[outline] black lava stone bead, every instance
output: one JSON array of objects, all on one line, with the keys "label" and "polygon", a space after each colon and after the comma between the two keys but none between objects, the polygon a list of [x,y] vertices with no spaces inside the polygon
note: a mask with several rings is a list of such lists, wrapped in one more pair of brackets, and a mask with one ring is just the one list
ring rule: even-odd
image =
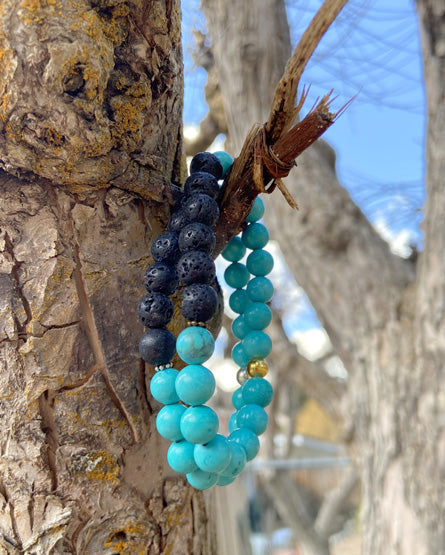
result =
[{"label": "black lava stone bead", "polygon": [[163,261],[175,264],[180,255],[178,244],[178,232],[168,231],[159,235],[152,243],[151,250],[152,255],[155,261]]},{"label": "black lava stone bead", "polygon": [[184,191],[185,195],[189,195],[200,192],[206,194],[211,197],[215,199],[219,192],[219,187],[218,183],[216,179],[212,174],[205,172],[197,172],[190,175],[185,182],[184,187]]},{"label": "black lava stone bead", "polygon": [[159,328],[164,327],[172,318],[174,310],[173,304],[169,297],[161,293],[153,292],[141,299],[138,309],[139,318],[146,327]]},{"label": "black lava stone bead", "polygon": [[206,172],[212,174],[217,180],[221,179],[223,172],[223,168],[217,157],[213,154],[208,152],[202,152],[195,155],[191,161],[190,170],[191,174],[198,172]]},{"label": "black lava stone bead", "polygon": [[184,317],[190,321],[205,322],[211,319],[216,313],[218,302],[218,298],[214,289],[208,285],[199,283],[195,283],[185,288],[183,294],[183,298],[181,310]]},{"label": "black lava stone bead", "polygon": [[176,231],[178,232],[186,225],[191,222],[189,215],[181,208],[171,214],[168,224],[168,229],[171,231]]},{"label": "black lava stone bead", "polygon": [[207,195],[202,193],[195,193],[186,199],[180,213],[183,211],[188,219],[187,223],[194,222],[199,222],[209,226],[209,227],[213,227],[218,219],[219,215],[219,207],[215,200]]},{"label": "black lava stone bead", "polygon": [[158,292],[167,295],[171,295],[177,288],[179,283],[177,271],[171,266],[164,262],[156,262],[147,269],[144,280],[147,291],[152,292]]},{"label": "black lava stone bead", "polygon": [[149,328],[142,337],[139,344],[139,352],[143,360],[152,365],[161,365],[169,363],[172,359],[176,350],[176,340],[174,335],[168,330],[164,328]]},{"label": "black lava stone bead", "polygon": [[215,278],[215,264],[211,257],[206,252],[196,250],[186,252],[179,260],[177,266],[177,271],[181,282],[185,285],[189,285],[193,283],[209,283]]},{"label": "black lava stone bead", "polygon": [[193,222],[184,227],[180,233],[178,243],[180,251],[185,252],[192,250],[199,250],[210,254],[214,249],[216,241],[215,235],[211,229],[211,228],[204,224],[197,222]]}]

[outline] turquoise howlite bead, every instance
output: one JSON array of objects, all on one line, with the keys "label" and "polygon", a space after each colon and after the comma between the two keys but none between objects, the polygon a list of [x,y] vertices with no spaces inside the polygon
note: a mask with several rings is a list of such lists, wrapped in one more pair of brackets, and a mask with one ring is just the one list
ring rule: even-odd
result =
[{"label": "turquoise howlite bead", "polygon": [[258,249],[251,252],[248,256],[246,262],[246,267],[250,273],[256,276],[264,276],[271,272],[273,268],[274,263],[272,255],[268,252],[262,249]]},{"label": "turquoise howlite bead", "polygon": [[242,394],[243,389],[244,388],[240,387],[234,391],[232,395],[232,403],[235,409],[239,409],[246,404],[246,401],[244,400],[243,393]]},{"label": "turquoise howlite bead", "polygon": [[249,361],[255,359],[263,359],[267,357],[270,353],[272,348],[272,342],[269,336],[265,332],[258,330],[254,330],[249,332],[242,341],[242,345],[245,353],[249,359]]},{"label": "turquoise howlite bead", "polygon": [[216,386],[214,377],[211,371],[200,365],[189,365],[180,371],[177,376],[175,385],[177,394],[182,401],[189,405],[201,405],[207,402],[213,395]]},{"label": "turquoise howlite bead", "polygon": [[251,329],[246,323],[243,315],[239,315],[232,323],[232,333],[239,339],[243,339],[251,330]]},{"label": "turquoise howlite bead", "polygon": [[187,408],[182,416],[180,423],[180,429],[184,439],[195,444],[201,444],[208,443],[216,435],[219,425],[218,415],[209,407],[204,405],[200,405]]},{"label": "turquoise howlite bead", "polygon": [[249,214],[246,219],[247,222],[255,222],[259,220],[263,217],[265,209],[264,203],[260,197],[257,197],[254,202],[249,213]]},{"label": "turquoise howlite bead", "polygon": [[182,405],[177,403],[175,404],[165,405],[159,412],[156,419],[156,426],[158,431],[161,436],[172,441],[176,441],[182,439],[183,436],[180,427],[180,421],[187,408]]},{"label": "turquoise howlite bead", "polygon": [[167,459],[170,466],[176,472],[184,474],[192,472],[198,469],[198,467],[194,459],[194,449],[195,445],[185,440],[179,440],[171,444],[168,450]]},{"label": "turquoise howlite bead", "polygon": [[237,423],[237,412],[234,412],[230,417],[228,423],[228,428],[230,434],[232,432],[239,427]]},{"label": "turquoise howlite bead", "polygon": [[248,305],[252,302],[245,289],[237,289],[229,296],[229,306],[234,312],[238,314],[242,314],[246,309]]},{"label": "turquoise howlite bead", "polygon": [[246,460],[249,461],[253,459],[257,455],[260,446],[259,441],[257,435],[253,431],[248,428],[240,428],[229,434],[228,441],[237,443],[245,450],[246,454]]},{"label": "turquoise howlite bead", "polygon": [[236,477],[231,477],[220,475],[219,475],[216,485],[222,486],[226,486],[230,484],[235,481]]},{"label": "turquoise howlite bead", "polygon": [[234,262],[226,268],[224,274],[224,278],[227,284],[231,287],[235,289],[239,288],[243,288],[249,281],[250,275],[245,265],[238,262]]},{"label": "turquoise howlite bead", "polygon": [[186,475],[187,480],[195,489],[204,490],[208,489],[216,484],[219,477],[218,474],[204,471],[199,469]]},{"label": "turquoise howlite bead", "polygon": [[271,402],[273,395],[273,389],[271,384],[263,378],[252,378],[241,387],[243,401],[243,405],[248,404],[256,404],[262,407],[266,407]]},{"label": "turquoise howlite bead", "polygon": [[181,359],[188,364],[200,364],[210,358],[214,350],[215,341],[211,333],[205,328],[197,326],[190,326],[182,331],[179,335],[176,342],[176,350]]},{"label": "turquoise howlite bead", "polygon": [[262,407],[256,404],[247,404],[240,409],[237,414],[237,423],[239,428],[249,428],[257,435],[261,435],[267,429],[268,419],[268,415]]},{"label": "turquoise howlite bead", "polygon": [[175,381],[178,374],[178,370],[170,368],[158,371],[153,377],[150,382],[150,391],[154,399],[165,405],[176,403],[180,400],[175,389]]},{"label": "turquoise howlite bead", "polygon": [[[243,367],[247,367],[247,366],[251,359],[248,355],[244,347],[243,342],[239,342],[232,348],[232,359],[238,366]],[[265,357],[260,357],[263,358]]]},{"label": "turquoise howlite bead", "polygon": [[273,285],[269,279],[265,277],[261,276],[260,277],[256,277],[249,281],[247,285],[246,290],[248,294],[250,299],[255,302],[268,302],[272,298],[274,290]]},{"label": "turquoise howlite bead", "polygon": [[246,462],[246,453],[244,449],[236,442],[233,441],[229,443],[231,450],[231,459],[229,465],[225,469],[221,471],[221,476],[235,477],[242,472],[245,466]]},{"label": "turquoise howlite bead", "polygon": [[222,434],[216,434],[216,436],[210,441],[204,445],[200,444],[195,445],[194,454],[195,461],[200,469],[209,472],[222,472],[229,464],[231,459],[232,453],[230,445],[227,439]]},{"label": "turquoise howlite bead", "polygon": [[223,171],[222,178],[224,178],[229,168],[232,166],[233,162],[233,158],[227,153],[223,151],[218,151],[213,153],[218,159],[221,164],[223,168]]},{"label": "turquoise howlite bead", "polygon": [[225,248],[222,253],[223,258],[224,258],[228,261],[232,262],[236,262],[242,259],[246,252],[246,248],[240,237],[236,236],[231,239]]},{"label": "turquoise howlite bead", "polygon": [[272,313],[270,309],[266,304],[258,302],[252,302],[246,309],[244,313],[244,320],[247,326],[254,330],[262,330],[267,327],[270,323],[272,318]]},{"label": "turquoise howlite bead", "polygon": [[261,249],[268,243],[269,239],[269,233],[267,229],[263,224],[256,222],[250,224],[242,231],[242,240],[246,247],[253,250],[256,249]]}]

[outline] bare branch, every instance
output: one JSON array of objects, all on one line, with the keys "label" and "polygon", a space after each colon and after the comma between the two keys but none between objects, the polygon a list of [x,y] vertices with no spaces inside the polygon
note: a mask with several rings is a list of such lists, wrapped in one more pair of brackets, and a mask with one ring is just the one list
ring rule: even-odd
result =
[{"label": "bare branch", "polygon": [[255,198],[261,192],[272,193],[274,186],[267,188],[271,181],[277,185],[292,208],[298,206],[280,179],[288,175],[294,164],[294,159],[323,134],[326,129],[333,123],[336,115],[329,112],[329,94],[323,98],[300,124],[288,131],[300,109],[305,97],[305,92],[296,107],[295,101],[299,79],[304,67],[322,36],[345,4],[347,0],[326,0],[306,31],[289,62],[276,90],[268,122],[263,126],[255,124],[246,138],[239,157],[235,159],[231,172],[224,184],[220,200],[221,216],[216,228],[217,244],[215,254],[219,253],[231,237],[239,232]]},{"label": "bare branch", "polygon": [[320,363],[310,361],[299,354],[295,346],[290,341],[284,332],[281,323],[275,318],[272,324],[267,330],[274,343],[275,347],[271,357],[277,352],[279,357],[279,367],[287,369],[288,378],[294,380],[305,394],[315,399],[334,419],[338,421],[342,419],[342,400],[346,390],[346,384],[328,374]]},{"label": "bare branch", "polygon": [[351,466],[346,469],[341,481],[336,487],[326,494],[315,521],[314,528],[322,537],[328,538],[335,532],[343,527],[345,518],[341,519],[343,522],[339,523],[340,510],[352,492],[358,481],[359,476],[355,467]]},{"label": "bare branch", "polygon": [[303,549],[303,552],[308,555],[329,555],[329,549],[328,542],[317,533],[313,528],[311,519],[307,511],[299,489],[297,485],[291,477],[288,472],[277,472],[270,480],[266,480],[264,484],[266,490],[273,502],[278,513],[283,520],[293,531],[298,538],[299,544]]},{"label": "bare branch", "polygon": [[227,133],[227,125],[222,95],[219,83],[219,79],[211,47],[206,44],[207,37],[199,31],[194,31],[194,37],[197,49],[192,55],[194,62],[199,66],[204,68],[207,73],[207,80],[204,91],[205,95],[205,100],[209,108],[209,112],[201,122],[198,136],[194,139],[184,139],[185,151],[187,156],[193,156],[199,152],[206,150],[220,133]]},{"label": "bare branch", "polygon": [[285,72],[276,89],[269,118],[265,128],[270,140],[275,141],[290,127],[298,114],[299,106],[295,107],[296,95],[300,78],[306,65],[324,34],[347,2],[347,0],[326,0],[323,4],[304,33],[286,67]]},{"label": "bare branch", "polygon": [[187,156],[193,156],[198,153],[207,150],[217,136],[221,131],[217,123],[210,113],[201,121],[199,128],[199,133],[195,138],[191,139],[184,137],[184,142],[185,152]]}]

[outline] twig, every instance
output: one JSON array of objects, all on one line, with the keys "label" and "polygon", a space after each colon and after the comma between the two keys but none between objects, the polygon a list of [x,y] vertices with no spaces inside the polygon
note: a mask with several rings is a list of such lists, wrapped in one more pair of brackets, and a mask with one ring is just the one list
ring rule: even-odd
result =
[{"label": "twig", "polygon": [[330,93],[321,99],[302,121],[291,127],[307,96],[308,91],[304,89],[300,100],[295,107],[295,102],[299,80],[306,64],[325,32],[348,0],[325,0],[302,37],[287,65],[285,72],[277,86],[268,122],[263,125],[255,124],[250,131],[238,156],[235,160],[231,171],[222,188],[219,200],[220,210],[220,218],[215,229],[217,240],[214,255],[218,255],[230,239],[239,232],[255,198],[260,193],[271,193],[277,185],[289,204],[293,209],[298,207],[280,178],[286,177],[295,164],[295,158],[324,133],[346,106],[342,107],[338,113],[330,113],[329,108],[332,101]]},{"label": "twig", "polygon": [[277,86],[266,128],[268,139],[274,142],[291,126],[299,112],[300,106],[295,107],[296,95],[300,79],[306,65],[324,34],[347,2],[347,0],[325,0],[301,38],[292,56],[288,62],[285,72]]}]

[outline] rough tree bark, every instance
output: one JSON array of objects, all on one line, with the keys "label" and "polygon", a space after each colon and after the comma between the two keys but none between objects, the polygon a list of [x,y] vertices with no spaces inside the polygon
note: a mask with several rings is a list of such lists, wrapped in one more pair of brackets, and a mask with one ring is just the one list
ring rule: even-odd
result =
[{"label": "rough tree bark", "polygon": [[[306,290],[337,352],[349,373],[345,420],[350,427],[351,450],[361,469],[364,499],[362,516],[364,539],[363,552],[370,555],[393,553],[433,555],[444,552],[445,538],[444,476],[445,470],[445,438],[443,431],[444,395],[440,388],[443,384],[445,263],[444,250],[445,194],[440,182],[444,169],[444,56],[442,34],[445,9],[435,1],[419,0],[418,5],[423,35],[426,84],[429,108],[427,189],[428,199],[425,208],[425,248],[416,261],[402,260],[391,253],[337,181],[332,151],[321,142],[303,155],[286,184],[301,207],[299,214],[292,213],[278,194],[269,196],[266,219],[272,235],[277,239],[298,282]],[[203,0],[227,118],[230,139],[237,154],[254,120],[261,123],[266,122],[272,93],[289,53],[289,38],[283,1]]]},{"label": "rough tree bark", "polygon": [[179,1],[41,1],[2,2],[0,13],[0,335],[0,553],[65,553],[213,553],[214,546],[202,496],[164,467],[166,445],[154,431],[155,408],[148,401],[145,370],[137,354],[137,343],[143,329],[134,312],[143,293],[142,274],[150,261],[148,245],[167,222],[171,182],[180,183],[183,174],[182,137],[182,62]]}]

